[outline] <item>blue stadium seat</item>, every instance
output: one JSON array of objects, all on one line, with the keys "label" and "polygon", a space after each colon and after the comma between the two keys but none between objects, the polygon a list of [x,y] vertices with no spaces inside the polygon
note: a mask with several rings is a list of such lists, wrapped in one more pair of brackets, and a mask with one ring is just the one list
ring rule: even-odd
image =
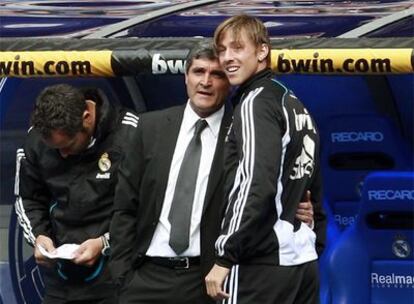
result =
[{"label": "blue stadium seat", "polygon": [[341,230],[355,222],[355,217],[359,207],[360,193],[364,177],[370,172],[388,170],[407,170],[409,157],[408,148],[402,139],[400,132],[387,118],[376,115],[345,115],[331,118],[326,124],[322,139],[322,171],[323,169],[326,207],[331,209],[335,222]]},{"label": "blue stadium seat", "polygon": [[377,172],[367,176],[364,182],[361,205],[356,222],[342,233],[334,246],[327,251],[327,273],[329,284],[329,292],[323,303],[342,304],[394,303],[403,304],[414,304],[414,257],[413,253],[414,239],[414,172]]}]

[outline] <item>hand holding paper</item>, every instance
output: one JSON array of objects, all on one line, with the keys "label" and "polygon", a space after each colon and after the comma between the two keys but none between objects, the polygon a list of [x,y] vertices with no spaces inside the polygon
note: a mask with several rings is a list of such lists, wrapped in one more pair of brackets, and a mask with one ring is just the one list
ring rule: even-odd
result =
[{"label": "hand holding paper", "polygon": [[43,266],[48,267],[52,267],[54,263],[53,261],[42,254],[39,249],[39,246],[43,248],[46,252],[50,253],[54,253],[56,249],[55,248],[52,240],[47,236],[43,235],[39,235],[36,239],[34,247],[34,256],[37,264]]},{"label": "hand holding paper", "polygon": [[89,266],[93,266],[100,257],[101,256],[101,252],[103,245],[102,241],[100,237],[92,239],[89,239],[83,242],[76,251],[75,254],[73,261],[76,264]]},{"label": "hand holding paper", "polygon": [[47,251],[43,246],[38,244],[37,246],[41,254],[50,259],[67,259],[71,260],[75,257],[74,252],[79,248],[79,244],[66,244],[62,245],[59,247],[53,252],[52,253]]}]

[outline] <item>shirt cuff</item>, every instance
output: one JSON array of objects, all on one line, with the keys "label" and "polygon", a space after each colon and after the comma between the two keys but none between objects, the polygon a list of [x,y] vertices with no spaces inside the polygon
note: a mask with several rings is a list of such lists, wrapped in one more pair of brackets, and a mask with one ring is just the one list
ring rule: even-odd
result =
[{"label": "shirt cuff", "polygon": [[217,258],[215,264],[216,264],[222,267],[229,268],[229,269],[234,265],[231,262],[227,260],[222,258]]}]

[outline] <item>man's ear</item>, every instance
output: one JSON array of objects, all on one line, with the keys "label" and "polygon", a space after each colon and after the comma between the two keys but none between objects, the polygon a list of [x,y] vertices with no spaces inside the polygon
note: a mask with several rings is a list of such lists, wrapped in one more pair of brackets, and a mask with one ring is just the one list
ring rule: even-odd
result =
[{"label": "man's ear", "polygon": [[86,109],[84,110],[82,118],[83,118],[83,124],[84,128],[89,128],[94,125],[95,115],[95,102],[91,100],[86,100]]},{"label": "man's ear", "polygon": [[258,57],[258,61],[261,62],[266,59],[269,53],[270,52],[269,47],[266,43],[262,43],[258,48],[257,57]]},{"label": "man's ear", "polygon": [[185,79],[185,85],[188,85],[188,73],[186,72],[184,73]]}]

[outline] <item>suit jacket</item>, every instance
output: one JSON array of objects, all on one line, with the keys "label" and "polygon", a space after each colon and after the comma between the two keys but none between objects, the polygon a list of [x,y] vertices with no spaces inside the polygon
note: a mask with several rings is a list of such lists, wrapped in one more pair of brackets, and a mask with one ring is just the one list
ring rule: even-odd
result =
[{"label": "suit jacket", "polygon": [[[168,180],[170,167],[184,113],[185,105],[159,111],[144,113],[140,118],[135,139],[131,144],[119,168],[118,177],[119,181],[115,193],[114,212],[110,230],[111,240],[111,271],[116,283],[122,285],[128,271],[135,269],[142,263],[154,234],[161,212]],[[209,178],[200,226],[201,259],[202,275],[205,276],[209,271],[214,263],[215,252],[214,245],[217,238],[224,210],[224,194],[223,186],[224,182],[223,157],[224,140],[231,121],[231,111],[226,109],[221,126]]]}]

